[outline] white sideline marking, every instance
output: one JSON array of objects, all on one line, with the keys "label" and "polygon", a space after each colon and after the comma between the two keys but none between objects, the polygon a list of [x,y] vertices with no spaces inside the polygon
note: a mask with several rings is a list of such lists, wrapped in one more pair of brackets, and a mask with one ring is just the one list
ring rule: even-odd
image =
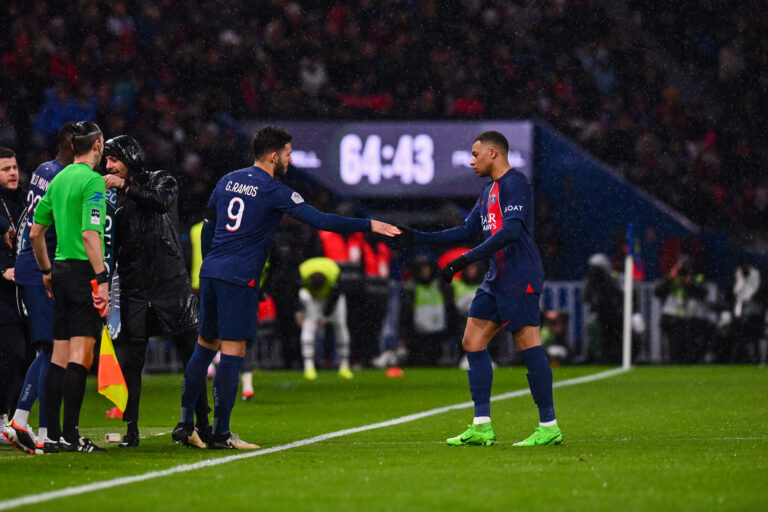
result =
[{"label": "white sideline marking", "polygon": [[[377,423],[337,431],[257,451],[250,451],[235,455],[201,461],[133,476],[123,477],[31,495],[0,501],[0,510],[7,510],[21,506],[40,503],[60,498],[78,495],[171,475],[224,464],[235,461],[269,454],[317,443],[330,439],[405,423],[454,410],[472,407],[474,403],[470,401],[416,413]],[[564,387],[598,380],[625,373],[628,369],[619,368],[581,377],[555,382],[552,387]],[[491,401],[498,401],[526,395],[530,392],[527,388],[491,397]]]}]

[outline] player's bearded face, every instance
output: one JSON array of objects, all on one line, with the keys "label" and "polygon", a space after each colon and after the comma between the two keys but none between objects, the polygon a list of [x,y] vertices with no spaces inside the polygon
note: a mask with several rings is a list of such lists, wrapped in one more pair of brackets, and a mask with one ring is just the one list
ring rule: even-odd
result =
[{"label": "player's bearded face", "polygon": [[292,161],[291,155],[292,149],[291,145],[287,144],[285,148],[281,151],[277,153],[277,159],[275,163],[274,173],[276,177],[283,177],[286,175],[288,166]]},{"label": "player's bearded face", "polygon": [[276,177],[284,177],[286,174],[286,167],[281,160],[282,159],[278,159],[275,164],[274,173]]}]

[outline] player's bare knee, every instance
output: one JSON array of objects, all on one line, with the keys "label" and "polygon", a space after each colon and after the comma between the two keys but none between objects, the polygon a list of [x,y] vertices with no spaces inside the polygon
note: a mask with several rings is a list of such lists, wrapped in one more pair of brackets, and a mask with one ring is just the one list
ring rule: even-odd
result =
[{"label": "player's bare knee", "polygon": [[467,352],[475,352],[484,350],[488,346],[480,341],[465,337],[462,340],[462,348]]},{"label": "player's bare knee", "polygon": [[221,350],[222,354],[239,357],[245,357],[246,351],[246,340],[222,340],[221,345]]},{"label": "player's bare knee", "polygon": [[216,351],[219,349],[219,340],[216,338],[212,338],[206,337],[200,334],[198,337],[198,343],[205,348]]},{"label": "player's bare knee", "polygon": [[540,328],[536,326],[525,326],[513,333],[513,338],[516,348],[518,351],[532,348],[541,344],[540,333]]}]

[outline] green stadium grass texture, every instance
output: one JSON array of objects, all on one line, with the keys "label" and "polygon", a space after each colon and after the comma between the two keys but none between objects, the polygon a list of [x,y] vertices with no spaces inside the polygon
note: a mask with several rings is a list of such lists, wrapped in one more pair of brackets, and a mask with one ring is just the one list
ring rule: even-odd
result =
[{"label": "green stadium grass texture", "polygon": [[[3,445],[0,449],[3,479],[0,509],[75,511],[203,511],[207,510],[336,511],[463,511],[476,510],[575,511],[768,510],[768,370],[760,367],[730,366],[697,366],[693,367],[642,367],[604,379],[555,389],[555,406],[566,439],[561,447],[515,448],[511,444],[528,436],[537,424],[537,413],[529,394],[492,403],[492,416],[499,443],[491,447],[447,448],[444,439],[463,431],[472,416],[471,407],[253,457],[136,482],[17,507],[12,500],[244,453],[196,450],[173,444],[169,433],[178,420],[180,375],[145,375],[140,422],[143,439],[138,449],[121,449],[103,440],[107,432],[124,432],[124,423],[104,416],[111,403],[96,393],[95,380],[89,380],[81,421],[81,433],[108,448],[108,453],[29,456]],[[336,431],[372,424],[470,400],[465,372],[453,368],[405,369],[405,377],[390,379],[375,369],[356,373],[353,381],[339,380],[334,372],[321,372],[317,382],[304,382],[300,373],[279,371],[254,374],[255,395],[251,402],[237,402],[231,419],[234,432],[266,449]],[[497,368],[494,381],[494,396],[528,387],[523,367]],[[597,367],[562,367],[554,369],[556,382],[605,371]]]}]

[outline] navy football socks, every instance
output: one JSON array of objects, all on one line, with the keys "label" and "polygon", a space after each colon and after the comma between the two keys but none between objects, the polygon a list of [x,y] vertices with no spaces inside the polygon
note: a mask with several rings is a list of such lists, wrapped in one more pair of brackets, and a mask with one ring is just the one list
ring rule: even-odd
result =
[{"label": "navy football socks", "polygon": [[41,381],[40,376],[41,371],[46,367],[50,360],[50,352],[47,362],[45,352],[41,351],[34,360],[27,371],[21,394],[16,408],[26,411],[30,411],[34,403],[37,399],[41,389],[40,385]]},{"label": "navy football socks", "polygon": [[551,368],[545,351],[543,347],[539,345],[519,352],[528,371],[527,376],[532,397],[539,409],[540,423],[550,422],[555,420],[555,415],[553,399],[553,387],[552,389],[553,378]]},{"label": "navy football socks", "polygon": [[197,343],[193,353],[189,360],[185,369],[182,387],[181,414],[180,422],[192,425],[194,422],[195,406],[200,394],[205,388],[208,367],[216,355],[216,351],[210,350]]},{"label": "navy football socks", "polygon": [[42,357],[43,362],[38,373],[38,399],[39,421],[39,429],[47,429],[48,424],[47,417],[45,383],[53,349],[50,347],[44,347],[38,355],[36,360]]},{"label": "navy football socks", "polygon": [[491,359],[488,350],[487,349],[477,352],[467,352],[467,357],[469,365],[468,375],[470,392],[475,406],[475,417],[490,417],[490,401],[493,376],[493,371]]},{"label": "navy football socks", "polygon": [[244,359],[244,358],[230,355],[222,354],[217,372],[215,377],[213,386],[214,400],[214,434],[221,435],[229,433],[231,413],[236,400],[239,375]]}]

